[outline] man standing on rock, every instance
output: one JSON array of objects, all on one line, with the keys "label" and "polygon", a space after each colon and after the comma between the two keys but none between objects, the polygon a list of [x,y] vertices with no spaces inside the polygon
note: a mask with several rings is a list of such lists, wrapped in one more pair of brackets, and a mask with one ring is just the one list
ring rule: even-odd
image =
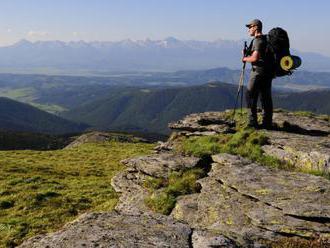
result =
[{"label": "man standing on rock", "polygon": [[252,67],[248,84],[247,89],[246,98],[248,110],[249,121],[248,126],[251,127],[258,128],[257,113],[257,106],[259,94],[260,94],[263,112],[262,128],[270,129],[272,125],[273,106],[271,92],[271,88],[273,76],[272,68],[271,63],[266,56],[267,40],[266,36],[262,34],[262,22],[256,18],[246,25],[250,36],[254,37],[250,45],[248,50],[248,54],[243,54],[242,62],[247,62],[251,63]]}]

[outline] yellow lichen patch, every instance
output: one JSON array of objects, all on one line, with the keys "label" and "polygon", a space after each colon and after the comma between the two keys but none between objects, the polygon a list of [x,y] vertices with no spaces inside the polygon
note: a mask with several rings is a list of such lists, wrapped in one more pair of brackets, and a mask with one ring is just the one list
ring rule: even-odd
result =
[{"label": "yellow lichen patch", "polygon": [[233,220],[230,218],[229,217],[226,221],[226,224],[229,225],[233,225]]},{"label": "yellow lichen patch", "polygon": [[272,190],[270,189],[260,189],[255,191],[257,194],[266,195],[272,192]]},{"label": "yellow lichen patch", "polygon": [[270,223],[274,225],[282,224],[281,223],[281,222],[277,220],[272,220]]},{"label": "yellow lichen patch", "polygon": [[171,215],[176,219],[179,220],[184,220],[184,213],[180,205],[178,203],[173,210]]},{"label": "yellow lichen patch", "polygon": [[209,207],[207,213],[207,219],[208,219],[207,221],[210,226],[212,224],[219,220],[219,217],[218,212],[215,208],[211,207]]},{"label": "yellow lichen patch", "polygon": [[304,237],[308,238],[313,237],[314,233],[307,231],[295,229],[291,229],[288,227],[285,227],[281,228],[279,232],[289,234],[293,234],[297,236]]}]

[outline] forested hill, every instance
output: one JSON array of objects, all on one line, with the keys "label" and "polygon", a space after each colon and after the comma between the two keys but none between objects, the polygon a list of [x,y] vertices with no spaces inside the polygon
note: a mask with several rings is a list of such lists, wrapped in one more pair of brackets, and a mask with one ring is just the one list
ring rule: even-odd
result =
[{"label": "forested hill", "polygon": [[58,134],[80,132],[87,128],[88,126],[84,124],[77,124],[59,117],[40,110],[32,106],[15,101],[4,97],[0,97],[0,130],[25,131],[43,133]]},{"label": "forested hill", "polygon": [[[72,120],[86,123],[98,129],[105,130],[115,130],[136,131],[162,133],[169,133],[167,126],[169,122],[177,120],[188,114],[209,111],[221,111],[234,107],[237,90],[237,86],[223,83],[210,83],[205,85],[187,87],[155,88],[132,88],[121,91],[110,92],[108,96],[96,101],[81,106],[64,113],[64,117]],[[274,104],[275,108],[283,108],[293,110],[311,111],[323,114],[330,114],[330,104],[328,99],[330,98],[330,90],[325,90],[321,91],[312,91],[296,93],[284,93],[273,92]],[[243,104],[245,107],[245,99],[243,99]]]},{"label": "forested hill", "polygon": [[221,109],[233,108],[233,99],[235,98],[237,87],[231,84],[219,83],[210,83],[205,85],[188,87],[174,87],[162,89],[150,88],[135,88],[121,92],[115,92],[100,100],[82,106],[65,113],[64,117],[77,121],[84,122],[101,129],[150,132],[163,133],[168,133],[167,125],[170,121],[177,120],[190,113],[209,111],[215,111]]},{"label": "forested hill", "polygon": [[276,105],[282,108],[290,110],[299,110],[308,111],[321,114],[330,114],[330,89],[326,90],[318,90],[294,93],[287,94],[283,94],[275,95],[274,100]]}]

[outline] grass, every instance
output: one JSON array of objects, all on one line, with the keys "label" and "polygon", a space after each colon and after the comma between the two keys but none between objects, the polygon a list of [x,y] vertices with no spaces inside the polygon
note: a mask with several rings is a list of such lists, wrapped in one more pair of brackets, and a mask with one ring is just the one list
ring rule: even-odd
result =
[{"label": "grass", "polygon": [[202,168],[193,168],[187,170],[176,172],[171,172],[168,179],[152,178],[146,181],[145,186],[150,190],[151,194],[145,201],[146,205],[154,211],[162,214],[169,215],[175,206],[177,196],[195,193],[199,192],[200,186],[196,181],[202,177],[206,176],[206,170]]},{"label": "grass", "polygon": [[284,169],[288,168],[290,165],[284,163],[277,159],[270,156],[265,155],[261,147],[263,145],[268,144],[268,138],[263,132],[252,129],[241,129],[234,134],[223,134],[212,136],[196,137],[192,137],[185,140],[182,143],[181,151],[186,154],[202,157],[208,156],[219,153],[226,153],[243,156],[261,164],[268,166],[273,167]]},{"label": "grass", "polygon": [[115,174],[123,169],[120,160],[137,155],[148,154],[151,150],[154,144],[134,143],[123,143],[112,141],[107,143],[95,144],[84,144],[77,148],[52,151],[33,151],[29,150],[19,151],[0,151],[0,247],[12,247],[20,243],[27,238],[42,233],[53,231],[76,218],[77,215],[87,211],[112,210],[116,204],[118,197],[111,186],[110,181]]}]

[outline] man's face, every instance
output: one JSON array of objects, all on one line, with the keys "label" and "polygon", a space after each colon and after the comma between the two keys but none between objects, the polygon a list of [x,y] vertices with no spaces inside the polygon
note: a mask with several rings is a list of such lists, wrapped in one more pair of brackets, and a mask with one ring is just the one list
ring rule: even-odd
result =
[{"label": "man's face", "polygon": [[248,32],[250,36],[254,36],[256,32],[257,28],[257,26],[255,25],[250,25],[248,28]]}]

